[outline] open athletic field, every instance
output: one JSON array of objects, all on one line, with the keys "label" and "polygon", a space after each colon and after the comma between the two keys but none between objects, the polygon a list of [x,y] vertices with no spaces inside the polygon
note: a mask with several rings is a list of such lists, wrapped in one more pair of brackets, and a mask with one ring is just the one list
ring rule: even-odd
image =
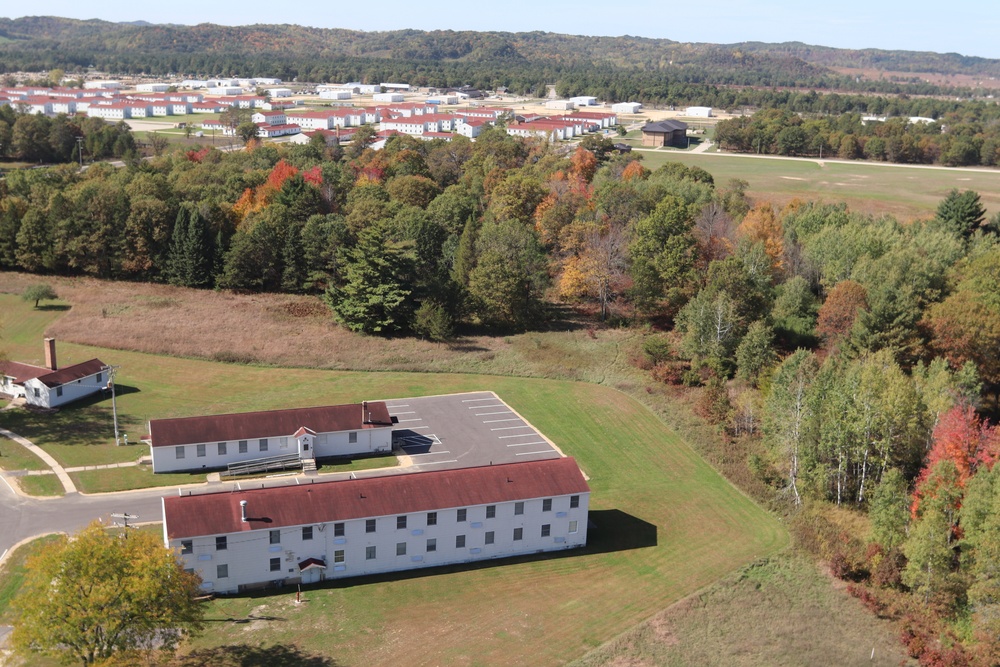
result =
[{"label": "open athletic field", "polygon": [[776,159],[767,157],[727,155],[716,153],[692,153],[678,150],[670,151],[640,151],[646,168],[654,169],[669,161],[678,161],[688,165],[697,165],[712,174],[717,185],[721,187],[731,178],[745,179],[750,184],[749,195],[756,200],[767,200],[782,205],[794,199],[822,201],[828,203],[846,202],[851,209],[872,214],[889,214],[905,221],[932,216],[938,204],[952,188],[978,191],[990,215],[1000,212],[1000,171],[989,172],[958,169],[911,167],[860,162]]}]

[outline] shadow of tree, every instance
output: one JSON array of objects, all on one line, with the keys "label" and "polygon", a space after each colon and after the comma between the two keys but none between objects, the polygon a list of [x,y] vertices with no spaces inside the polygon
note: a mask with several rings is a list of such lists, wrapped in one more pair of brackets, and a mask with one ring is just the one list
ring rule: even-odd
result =
[{"label": "shadow of tree", "polygon": [[[31,440],[41,442],[58,442],[62,444],[95,445],[113,442],[113,422],[110,392],[100,392],[54,410],[39,410],[26,407],[4,412],[0,425]],[[141,421],[119,414],[119,423],[122,430],[141,427]],[[118,396],[140,392],[137,387],[117,383],[116,390]]]},{"label": "shadow of tree", "polygon": [[331,658],[317,654],[304,652],[296,646],[284,644],[276,644],[269,647],[237,644],[197,650],[171,663],[171,667],[337,667],[340,663]]},{"label": "shadow of tree", "polygon": [[62,312],[70,310],[71,306],[64,304],[41,304],[35,308],[35,310],[42,311],[49,311]]}]

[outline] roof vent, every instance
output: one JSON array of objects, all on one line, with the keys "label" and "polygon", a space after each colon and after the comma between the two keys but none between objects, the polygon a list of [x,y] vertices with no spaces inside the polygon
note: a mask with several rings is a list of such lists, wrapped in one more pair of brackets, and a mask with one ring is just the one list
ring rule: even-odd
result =
[{"label": "roof vent", "polygon": [[248,503],[245,499],[240,501],[241,513],[241,522],[248,522],[247,513],[247,507]]}]

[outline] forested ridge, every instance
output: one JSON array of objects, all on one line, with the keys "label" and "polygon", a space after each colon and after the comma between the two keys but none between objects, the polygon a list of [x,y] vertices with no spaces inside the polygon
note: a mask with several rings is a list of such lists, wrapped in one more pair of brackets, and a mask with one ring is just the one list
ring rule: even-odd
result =
[{"label": "forested ridge", "polygon": [[[857,80],[828,69],[831,52],[851,61],[855,52],[810,47],[793,49],[788,45],[732,45],[690,44],[635,37],[588,37],[539,32],[521,33],[404,30],[387,32],[364,32],[285,25],[219,26],[205,23],[195,26],[118,24],[95,20],[82,21],[52,17],[0,18],[0,71],[39,71],[58,67],[72,73],[91,66],[115,74],[276,76],[286,80],[321,82],[353,80],[372,82],[403,80],[419,85],[444,86],[470,85],[486,89],[503,85],[518,93],[543,93],[545,84],[562,84],[571,78],[574,92],[597,94],[612,101],[637,100],[646,102],[681,103],[706,102],[692,93],[712,92],[704,88],[684,94],[666,88],[681,86],[730,86],[808,88],[862,93],[973,96],[972,89],[953,89],[918,81]],[[996,61],[904,52],[883,52],[893,55],[892,64],[935,65],[934,71],[976,71],[988,75],[997,67]],[[612,87],[600,80],[606,74],[628,77]],[[809,60],[813,52],[820,54],[819,63]]]}]

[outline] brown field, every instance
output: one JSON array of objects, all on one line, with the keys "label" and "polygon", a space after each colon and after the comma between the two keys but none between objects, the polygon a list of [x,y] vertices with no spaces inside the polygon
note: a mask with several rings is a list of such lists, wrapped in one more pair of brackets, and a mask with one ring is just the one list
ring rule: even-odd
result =
[{"label": "brown field", "polygon": [[890,80],[894,77],[904,81],[915,78],[925,82],[937,85],[946,86],[995,89],[1000,88],[1000,79],[984,76],[964,74],[945,74],[929,72],[916,72],[886,71],[870,68],[829,67],[834,71],[844,75],[857,76],[870,80]]}]

